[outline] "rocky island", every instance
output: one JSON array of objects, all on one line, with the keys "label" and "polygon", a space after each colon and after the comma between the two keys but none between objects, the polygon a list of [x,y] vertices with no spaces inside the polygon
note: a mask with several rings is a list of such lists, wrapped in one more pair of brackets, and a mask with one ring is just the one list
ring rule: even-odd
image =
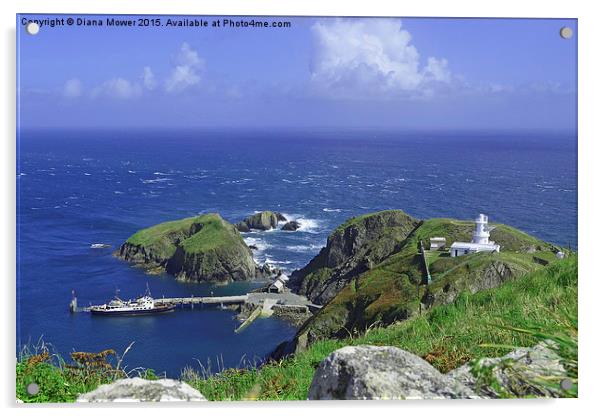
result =
[{"label": "rocky island", "polygon": [[225,282],[237,280],[247,280],[265,277],[269,274],[265,267],[261,267],[255,263],[251,250],[245,243],[242,237],[235,227],[226,221],[218,214],[214,213],[163,223],[139,231],[133,235],[121,246],[116,255],[120,258],[140,266],[151,272],[166,272],[173,275],[179,280],[200,282],[204,281]]},{"label": "rocky island", "polygon": [[268,211],[262,211],[248,217],[236,225],[237,230],[241,232],[248,232],[252,230],[256,230],[265,231],[277,228],[279,222],[288,222],[285,216],[278,212]]}]

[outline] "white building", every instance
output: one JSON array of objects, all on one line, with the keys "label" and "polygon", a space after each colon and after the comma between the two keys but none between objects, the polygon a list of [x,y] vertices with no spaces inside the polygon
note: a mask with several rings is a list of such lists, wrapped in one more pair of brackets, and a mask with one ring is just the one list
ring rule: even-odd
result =
[{"label": "white building", "polygon": [[446,242],[446,238],[444,237],[433,237],[431,238],[430,239],[430,251],[435,251],[440,249],[445,248]]},{"label": "white building", "polygon": [[471,242],[454,242],[450,248],[450,253],[451,257],[455,257],[484,251],[491,252],[500,252],[500,246],[489,240],[490,232],[495,228],[488,225],[488,216],[483,214],[479,214],[475,221],[475,230],[474,230]]},{"label": "white building", "polygon": [[284,275],[285,274],[281,274],[269,285],[268,290],[268,292],[273,293],[280,293],[284,292],[286,286],[286,282],[289,280],[288,276]]}]

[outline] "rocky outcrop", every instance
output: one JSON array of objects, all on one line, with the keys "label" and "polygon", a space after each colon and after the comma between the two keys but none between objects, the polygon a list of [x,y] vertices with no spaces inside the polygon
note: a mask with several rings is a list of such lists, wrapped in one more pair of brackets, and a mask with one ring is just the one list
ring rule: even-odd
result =
[{"label": "rocky outcrop", "polygon": [[285,231],[294,231],[298,230],[301,226],[301,225],[298,221],[292,220],[294,221],[290,221],[283,225],[281,229]]},{"label": "rocky outcrop", "polygon": [[288,220],[281,213],[270,211],[263,211],[248,217],[236,225],[237,230],[241,232],[248,232],[252,230],[260,230],[264,231],[273,229],[278,227],[278,222],[285,222]]},{"label": "rocky outcrop", "polygon": [[77,402],[84,403],[130,402],[163,402],[186,401],[206,401],[203,395],[188,384],[178,381],[169,379],[153,380],[147,380],[140,378],[132,378],[119,380],[110,384],[102,385],[90,392],[83,394],[78,397]]},{"label": "rocky outcrop", "polygon": [[326,246],[303,269],[295,271],[291,276],[289,286],[298,293],[306,296],[315,303],[324,304],[334,297],[352,278],[368,270],[399,249],[401,244],[421,222],[399,210],[384,211],[353,218],[336,229],[328,238]]},{"label": "rocky outcrop", "polygon": [[268,277],[265,270],[254,262],[251,251],[233,225],[224,220],[217,214],[208,214],[160,224],[137,232],[124,243],[116,254],[120,258],[138,265],[150,271],[165,271],[184,281],[221,281],[248,280],[260,277]]},{"label": "rocky outcrop", "polygon": [[509,262],[497,261],[493,260],[478,267],[465,271],[465,278],[453,281],[451,278],[447,284],[439,285],[427,286],[420,300],[422,307],[427,309],[437,305],[445,304],[453,302],[463,290],[472,293],[494,288],[511,279],[525,273],[522,269],[513,263]]},{"label": "rocky outcrop", "polygon": [[563,397],[561,383],[568,376],[560,357],[556,352],[552,341],[544,341],[531,348],[520,348],[502,357],[496,358],[484,358],[467,364],[447,374],[442,374],[420,357],[396,347],[384,346],[348,346],[335,351],[322,361],[316,371],[309,390],[308,398],[312,400],[351,399],[421,399],[466,398],[555,397]]},{"label": "rocky outcrop", "polygon": [[316,371],[309,390],[308,399],[316,400],[415,399],[432,399],[473,398],[477,395],[469,388],[457,381],[440,373],[422,358],[396,347],[364,346],[345,347],[334,352],[321,362]]},{"label": "rocky outcrop", "polygon": [[472,389],[482,397],[491,398],[535,396],[540,397],[562,397],[560,384],[567,376],[567,372],[562,363],[561,358],[555,350],[555,344],[550,341],[542,342],[531,348],[520,348],[502,357],[496,358],[483,358],[475,362],[468,363],[450,372],[448,376]]}]

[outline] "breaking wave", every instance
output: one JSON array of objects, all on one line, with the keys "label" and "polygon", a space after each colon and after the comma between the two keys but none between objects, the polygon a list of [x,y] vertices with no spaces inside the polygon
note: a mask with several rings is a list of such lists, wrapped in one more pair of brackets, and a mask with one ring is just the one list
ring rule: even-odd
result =
[{"label": "breaking wave", "polygon": [[296,245],[286,246],[286,249],[297,253],[305,253],[316,252],[316,253],[324,246],[317,244],[311,244],[307,245]]}]

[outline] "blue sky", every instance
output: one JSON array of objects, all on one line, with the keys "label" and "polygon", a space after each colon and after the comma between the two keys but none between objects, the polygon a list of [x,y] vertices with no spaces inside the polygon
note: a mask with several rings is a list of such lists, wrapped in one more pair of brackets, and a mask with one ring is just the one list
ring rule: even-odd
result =
[{"label": "blue sky", "polygon": [[[175,28],[43,27],[37,36],[26,35],[18,17],[18,61],[20,126],[24,128],[48,127],[99,128],[148,127],[317,128],[454,129],[574,129],[576,124],[577,40],[576,20],[454,19],[402,18],[365,19],[305,18],[279,18],[274,20],[291,22],[291,28]],[[568,41],[558,36],[561,26],[571,26],[576,35]],[[26,15],[40,20],[50,16]],[[211,20],[219,17],[196,17]]]}]

